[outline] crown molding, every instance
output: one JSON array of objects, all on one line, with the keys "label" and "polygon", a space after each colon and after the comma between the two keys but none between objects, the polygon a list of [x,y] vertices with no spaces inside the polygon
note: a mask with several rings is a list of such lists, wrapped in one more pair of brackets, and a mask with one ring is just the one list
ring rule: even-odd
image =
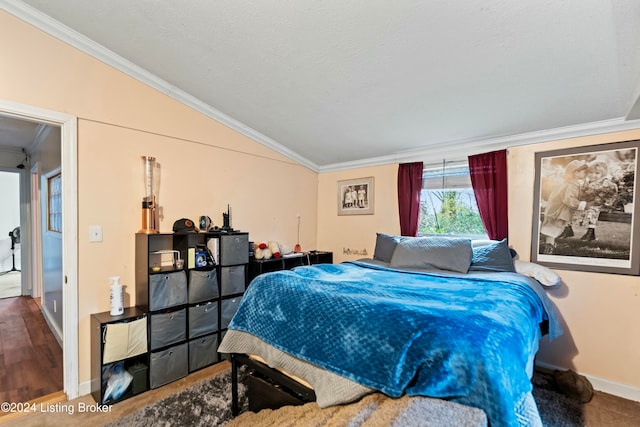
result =
[{"label": "crown molding", "polygon": [[147,85],[173,99],[209,117],[251,139],[318,173],[319,168],[316,164],[250,127],[227,115],[142,68],[118,55],[101,45],[34,8],[20,1],[14,0],[0,0],[0,8],[22,20],[110,66]]},{"label": "crown molding", "polygon": [[433,162],[444,158],[454,160],[473,154],[507,148],[513,146],[525,145],[564,139],[640,128],[640,111],[640,99],[639,97],[627,116],[627,120],[620,118],[521,134],[480,140],[469,139],[443,142],[433,145],[395,153],[390,155],[320,166],[237,120],[225,114],[100,45],[83,35],[69,28],[45,14],[18,0],[0,0],[0,8],[22,20],[143,83],[180,102],[311,170],[320,173],[384,165],[394,163],[420,161]]},{"label": "crown molding", "polygon": [[421,161],[428,163],[440,161],[444,159],[451,160],[466,160],[467,156],[484,152],[497,150],[517,146],[534,144],[572,138],[637,129],[640,129],[640,120],[627,120],[621,118],[607,120],[526,133],[508,136],[477,140],[471,139],[451,141],[395,153],[391,155],[320,166],[319,172],[323,173],[358,168],[378,166],[394,163]]}]

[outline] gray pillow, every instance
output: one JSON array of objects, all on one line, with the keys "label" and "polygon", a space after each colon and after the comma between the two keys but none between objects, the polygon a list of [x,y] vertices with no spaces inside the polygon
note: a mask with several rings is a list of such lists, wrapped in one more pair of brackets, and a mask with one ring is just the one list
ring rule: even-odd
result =
[{"label": "gray pillow", "polygon": [[505,272],[516,272],[514,265],[512,255],[507,243],[507,238],[494,243],[482,246],[473,247],[473,256],[471,265],[468,271],[482,271]]},{"label": "gray pillow", "polygon": [[373,259],[388,262],[390,262],[394,252],[398,243],[404,237],[398,236],[390,235],[382,233],[376,233],[376,242]]},{"label": "gray pillow", "polygon": [[464,273],[468,271],[472,258],[472,249],[470,240],[461,238],[437,237],[418,237],[414,238],[410,238],[399,241],[390,262],[390,266],[394,268],[436,268],[444,270],[449,270]]}]

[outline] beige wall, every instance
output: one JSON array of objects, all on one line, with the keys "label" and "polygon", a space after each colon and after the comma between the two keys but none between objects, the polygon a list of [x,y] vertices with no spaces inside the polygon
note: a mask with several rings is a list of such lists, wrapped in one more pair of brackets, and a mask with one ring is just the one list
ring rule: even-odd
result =
[{"label": "beige wall", "polygon": [[[550,343],[544,338],[536,363],[567,369],[571,368],[589,376],[596,387],[632,398],[640,399],[640,288],[640,277],[557,270],[564,282],[562,287],[548,293],[560,312],[566,332],[564,336]],[[375,248],[375,232],[399,233],[396,180],[397,164],[321,174],[319,178],[318,197],[318,241],[320,249],[334,251],[336,261],[354,260],[361,257],[341,254],[343,247],[366,248],[371,257]],[[531,238],[531,224],[533,212],[534,152],[553,149],[635,139],[640,139],[640,131],[603,135],[511,148],[508,156],[509,180],[509,192],[510,244],[518,251],[521,260],[529,260]],[[375,216],[337,216],[336,199],[337,180],[375,176]]]},{"label": "beige wall", "polygon": [[[252,240],[276,240],[294,246],[297,234],[297,213],[301,215],[300,243],[305,249],[316,247],[317,174],[117,71],[0,10],[0,51],[4,52],[0,69],[0,99],[78,116],[78,189],[79,379],[82,384],[90,380],[90,313],[109,310],[108,276],[119,275],[125,285],[129,304],[134,304],[134,233],[140,229],[140,204],[143,192],[141,155],[157,156],[161,171],[159,203],[162,215],[160,231],[170,231],[175,220],[184,217],[196,220],[199,215],[209,215],[215,224],[222,225],[222,213],[231,205],[232,227],[249,232]],[[103,225],[103,243],[89,243],[89,225]]]},{"label": "beige wall", "polygon": [[[170,231],[174,219],[208,214],[219,225],[228,203],[232,208],[232,226],[250,233],[251,240],[274,240],[295,244],[297,228],[296,213],[301,215],[300,243],[304,249],[332,250],[337,262],[361,257],[343,254],[344,248],[374,252],[375,232],[399,233],[396,184],[397,164],[317,175],[305,168],[149,88],[0,11],[0,51],[4,52],[0,74],[0,98],[78,116],[78,193],[80,382],[89,381],[89,314],[108,310],[108,276],[120,275],[125,286],[134,283],[134,234],[140,227],[140,201],[142,194],[141,155],[155,155],[161,167],[160,205],[162,209],[161,231]],[[559,271],[567,285],[551,294],[566,323],[567,335],[558,341],[543,344],[538,362],[576,370],[604,380],[640,388],[640,313],[639,307],[640,277]],[[522,259],[527,259],[531,240],[532,190],[534,175],[533,152],[563,147],[640,138],[640,132],[628,132],[511,149],[509,158],[510,212],[510,238]],[[371,176],[375,178],[375,215],[337,216],[336,181]],[[88,243],[88,226],[103,225],[104,242]]]},{"label": "beige wall", "polygon": [[[320,174],[318,188],[318,249],[334,252],[334,262],[354,260],[366,257],[361,255],[345,254],[344,249],[367,251],[368,257],[372,257],[375,244],[376,232],[382,232],[395,235],[400,233],[396,183],[397,173],[397,164]],[[338,201],[337,190],[337,181],[341,180],[374,177],[375,207],[373,215],[359,215],[337,216]]]},{"label": "beige wall", "polygon": [[[548,292],[558,308],[565,323],[565,335],[556,341],[542,343],[538,361],[566,368],[572,368],[582,373],[608,381],[640,389],[640,277],[561,270],[557,270],[564,282],[561,288]],[[524,260],[529,260],[530,253],[533,207],[533,191],[522,191],[533,188],[535,171],[534,158],[536,152],[569,147],[583,146],[635,139],[640,139],[640,131],[632,131],[578,138],[541,144],[510,148],[508,157],[509,173],[509,231],[510,243]]]}]

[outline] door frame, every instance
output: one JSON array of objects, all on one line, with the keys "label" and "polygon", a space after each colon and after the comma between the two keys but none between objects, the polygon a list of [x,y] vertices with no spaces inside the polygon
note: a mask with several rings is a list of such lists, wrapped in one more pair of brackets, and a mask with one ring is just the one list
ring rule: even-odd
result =
[{"label": "door frame", "polygon": [[[77,168],[77,117],[62,113],[0,99],[0,114],[19,119],[44,123],[60,127],[61,131],[61,169],[63,173],[62,188],[63,218],[62,232],[63,306],[63,375],[64,391],[69,399],[73,399],[79,396],[78,338],[78,250],[77,225],[78,221]],[[31,216],[29,212],[25,212],[23,218],[27,219],[31,233]],[[29,251],[29,260],[33,256]]]},{"label": "door frame", "polygon": [[30,293],[33,298],[38,298],[42,296],[42,270],[43,266],[42,261],[42,243],[41,210],[42,208],[40,200],[41,195],[40,190],[40,160],[32,164],[29,176],[30,193],[30,203],[28,204],[30,209],[31,240],[31,255],[30,259],[31,267],[31,285]]}]

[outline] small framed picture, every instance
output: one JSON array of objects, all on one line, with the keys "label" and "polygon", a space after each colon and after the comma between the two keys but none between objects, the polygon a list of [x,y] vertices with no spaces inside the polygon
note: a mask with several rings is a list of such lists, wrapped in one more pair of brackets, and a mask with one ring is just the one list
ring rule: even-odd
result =
[{"label": "small framed picture", "polygon": [[337,181],[337,193],[338,215],[370,215],[374,213],[374,177],[367,177],[357,179]]}]

